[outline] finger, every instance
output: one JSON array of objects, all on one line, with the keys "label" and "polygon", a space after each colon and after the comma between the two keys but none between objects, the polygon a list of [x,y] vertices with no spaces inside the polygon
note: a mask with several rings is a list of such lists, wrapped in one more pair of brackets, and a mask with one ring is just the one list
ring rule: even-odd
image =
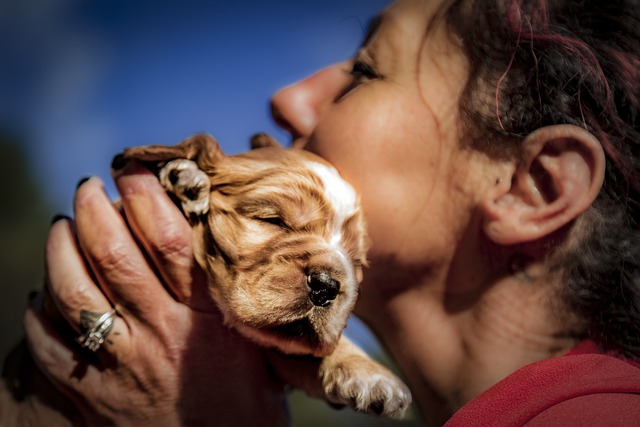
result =
[{"label": "finger", "polygon": [[77,239],[91,269],[107,298],[122,311],[133,313],[137,317],[155,320],[160,314],[165,306],[173,300],[164,288],[122,218],[104,192],[102,182],[96,178],[91,178],[78,187],[74,201],[75,220]]},{"label": "finger", "polygon": [[25,332],[25,339],[31,356],[41,373],[45,375],[53,385],[75,403],[74,409],[80,413],[81,419],[89,425],[112,425],[105,418],[93,410],[98,407],[85,404],[87,401],[96,402],[98,397],[103,390],[105,365],[93,354],[78,354],[78,348],[67,342],[59,335],[42,308],[42,294],[40,293],[31,303],[25,312],[23,319],[23,325]]},{"label": "finger", "polygon": [[186,304],[197,310],[210,311],[213,303],[208,293],[205,273],[199,267],[194,257],[192,239],[192,229],[182,213],[168,196],[156,177],[138,162],[129,162],[126,166],[115,174],[115,181],[122,198],[122,202],[128,221],[138,238],[152,258],[165,283],[177,300]]},{"label": "finger", "polygon": [[[111,304],[96,285],[87,269],[77,244],[70,220],[60,220],[52,225],[47,239],[45,257],[47,276],[47,295],[45,295],[45,313],[50,317],[56,310],[74,330],[77,335],[86,331],[81,324],[81,319],[87,311],[101,313],[111,310]],[[47,309],[47,304],[51,300],[54,304],[56,309]]]},{"label": "finger", "polygon": [[98,372],[101,367],[93,365],[95,358],[77,354],[78,348],[64,340],[58,333],[44,313],[42,306],[42,295],[40,294],[31,303],[25,312],[23,319],[23,324],[27,343],[34,360],[42,372],[67,394],[71,396],[88,396],[95,392],[95,385],[99,384]]}]

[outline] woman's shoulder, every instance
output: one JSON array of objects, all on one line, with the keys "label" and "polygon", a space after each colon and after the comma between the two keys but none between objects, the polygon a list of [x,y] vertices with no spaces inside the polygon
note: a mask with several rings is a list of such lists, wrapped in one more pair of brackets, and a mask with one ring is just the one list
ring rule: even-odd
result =
[{"label": "woman's shoulder", "polygon": [[567,354],[525,366],[486,391],[459,410],[450,420],[447,426],[470,426],[474,425],[495,426],[612,425],[638,425],[640,418],[640,364],[608,354],[602,354],[593,343],[587,341],[579,345]]}]

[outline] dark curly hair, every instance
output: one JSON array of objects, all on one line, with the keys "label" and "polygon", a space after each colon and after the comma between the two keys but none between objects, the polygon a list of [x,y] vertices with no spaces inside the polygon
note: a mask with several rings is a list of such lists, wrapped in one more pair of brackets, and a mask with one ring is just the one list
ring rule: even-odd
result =
[{"label": "dark curly hair", "polygon": [[562,290],[563,301],[584,321],[585,336],[597,342],[605,350],[612,350],[640,360],[640,162],[640,2],[636,0],[474,0],[454,1],[447,15],[447,23],[460,40],[469,61],[470,76],[461,101],[464,123],[476,146],[496,155],[505,153],[505,146],[513,148],[528,134],[540,127],[557,124],[572,124],[585,128],[600,140],[606,155],[606,173],[603,187],[596,201],[580,220],[581,240],[562,256],[562,269],[566,272]]}]

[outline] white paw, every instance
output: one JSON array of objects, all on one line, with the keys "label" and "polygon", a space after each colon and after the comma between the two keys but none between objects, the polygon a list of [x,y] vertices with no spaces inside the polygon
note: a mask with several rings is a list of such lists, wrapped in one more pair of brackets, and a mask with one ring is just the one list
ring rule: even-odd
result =
[{"label": "white paw", "polygon": [[394,418],[402,418],[412,401],[411,393],[405,384],[389,370],[373,361],[360,359],[341,362],[332,367],[330,371],[323,371],[323,382],[324,392],[332,403],[347,405],[358,411]]},{"label": "white paw", "polygon": [[187,216],[194,214],[199,216],[207,213],[209,209],[210,181],[208,175],[198,168],[197,164],[191,160],[183,159],[177,159],[168,162],[159,172],[159,178],[161,183],[167,191],[171,192],[181,201],[184,212]]}]

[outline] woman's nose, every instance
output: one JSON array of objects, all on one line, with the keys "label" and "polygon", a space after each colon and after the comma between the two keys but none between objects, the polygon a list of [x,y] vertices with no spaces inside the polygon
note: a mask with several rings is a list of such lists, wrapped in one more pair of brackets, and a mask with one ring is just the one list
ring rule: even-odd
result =
[{"label": "woman's nose", "polygon": [[291,133],[294,138],[307,136],[311,134],[327,106],[332,103],[349,81],[350,77],[347,71],[349,62],[345,61],[328,67],[298,82],[284,88],[275,93],[271,100],[272,115],[277,124],[287,131]]}]

